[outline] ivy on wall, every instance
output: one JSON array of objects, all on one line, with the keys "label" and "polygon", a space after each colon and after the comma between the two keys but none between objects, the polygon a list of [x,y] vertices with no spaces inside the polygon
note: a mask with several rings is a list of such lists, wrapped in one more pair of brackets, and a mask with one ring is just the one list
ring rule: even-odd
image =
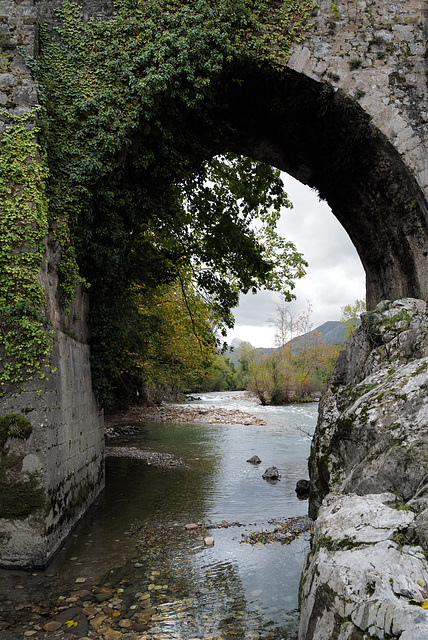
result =
[{"label": "ivy on wall", "polygon": [[[274,168],[257,169],[259,163],[233,161],[247,189],[223,188],[209,194],[204,185],[215,145],[227,124],[216,117],[224,101],[224,84],[235,82],[235,67],[249,65],[278,69],[288,58],[292,44],[304,38],[313,4],[306,0],[117,0],[112,18],[82,20],[81,7],[71,0],[62,0],[60,38],[42,27],[39,58],[29,62],[39,83],[39,94],[44,108],[40,118],[40,138],[49,169],[47,188],[49,221],[63,248],[59,267],[61,304],[66,308],[81,277],[91,284],[92,363],[95,387],[104,405],[115,396],[115,380],[121,371],[121,337],[132,314],[132,284],[140,282],[149,287],[175,280],[178,265],[194,268],[194,255],[204,267],[194,276],[227,322],[240,292],[271,285],[274,263],[250,225],[261,212],[260,201],[277,212],[284,202],[279,174]],[[292,279],[304,274],[304,262],[291,243],[281,243],[282,257],[291,266],[283,271],[283,286],[292,287]],[[248,205],[249,215],[228,215],[228,204],[236,192]],[[46,206],[40,207],[45,216],[41,225],[32,208],[32,223],[39,232],[46,231]],[[37,315],[42,304],[41,297],[25,303]],[[34,176],[32,183],[43,200],[43,186]],[[269,233],[264,239],[275,245],[271,221]],[[22,375],[26,369],[20,354],[16,353]],[[48,351],[48,338],[44,342],[39,355]],[[221,186],[223,171],[216,171]]]},{"label": "ivy on wall", "polygon": [[21,116],[12,115],[3,110],[1,116],[7,127],[0,140],[0,200],[1,204],[0,231],[0,396],[5,385],[21,383],[34,377],[44,377],[46,368],[46,358],[51,346],[50,335],[43,316],[44,296],[38,276],[44,252],[43,240],[47,237],[47,202],[45,194],[45,184],[47,176],[46,166],[40,159],[39,146],[36,141],[38,129],[33,126],[39,106]]}]

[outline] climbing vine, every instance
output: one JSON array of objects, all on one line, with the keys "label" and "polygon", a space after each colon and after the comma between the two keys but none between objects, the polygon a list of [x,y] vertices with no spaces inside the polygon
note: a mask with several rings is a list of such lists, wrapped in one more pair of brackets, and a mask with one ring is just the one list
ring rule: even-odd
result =
[{"label": "climbing vine", "polygon": [[4,384],[20,383],[35,376],[43,377],[46,366],[46,357],[50,349],[50,338],[43,315],[44,295],[38,276],[44,252],[43,240],[47,237],[47,201],[45,195],[45,183],[47,176],[45,164],[41,161],[36,137],[38,129],[33,126],[39,106],[21,116],[15,116],[3,111],[0,116],[6,124],[6,128],[0,140],[0,198],[1,204],[0,229],[0,395],[3,395]]},{"label": "climbing vine", "polygon": [[[132,287],[140,281],[148,288],[175,280],[178,264],[194,270],[195,279],[228,323],[239,292],[266,286],[287,292],[304,272],[304,260],[291,243],[281,242],[274,229],[280,207],[286,203],[278,170],[244,159],[226,157],[227,171],[216,170],[218,190],[206,189],[206,180],[216,144],[228,126],[219,115],[225,98],[225,85],[239,82],[237,67],[252,66],[275,70],[287,61],[292,44],[304,38],[313,4],[307,0],[196,0],[117,0],[113,14],[108,19],[92,18],[83,22],[80,5],[70,0],[62,0],[60,38],[43,26],[39,58],[28,61],[39,84],[39,93],[44,109],[40,122],[40,138],[48,164],[49,223],[61,244],[62,258],[59,266],[61,303],[67,308],[80,277],[91,284],[92,367],[99,397],[104,404],[114,397],[115,379],[120,375],[121,341],[132,313]],[[255,233],[252,224],[259,217],[268,231]],[[230,165],[241,177],[242,187],[230,180]],[[245,205],[232,213],[229,206],[234,198]],[[273,274],[279,258],[284,266]]]}]

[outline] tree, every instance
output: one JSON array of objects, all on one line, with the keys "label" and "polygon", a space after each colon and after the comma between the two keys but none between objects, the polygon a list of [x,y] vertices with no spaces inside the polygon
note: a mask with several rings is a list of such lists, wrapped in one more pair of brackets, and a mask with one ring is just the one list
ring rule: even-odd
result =
[{"label": "tree", "polygon": [[[135,291],[173,283],[182,271],[190,272],[201,296],[212,306],[224,328],[233,324],[231,309],[237,304],[239,293],[266,287],[292,299],[295,279],[303,276],[306,264],[292,243],[278,236],[276,226],[282,206],[290,206],[278,170],[258,162],[228,154],[220,155],[226,124],[223,117],[225,83],[233,87],[238,66],[269,64],[275,74],[287,59],[293,43],[306,31],[312,4],[303,0],[290,0],[276,4],[268,0],[197,1],[169,0],[118,0],[109,21],[96,17],[84,21],[80,4],[62,0],[58,33],[52,34],[42,27],[38,59],[31,62],[44,106],[42,145],[49,171],[47,187],[49,220],[62,249],[60,290],[62,303],[66,309],[79,276],[91,285],[91,349],[94,387],[103,406],[114,400],[118,374],[128,348],[125,337],[133,328],[126,325],[137,313]],[[270,46],[274,36],[278,46]]]},{"label": "tree", "polygon": [[366,310],[366,304],[365,300],[358,299],[352,304],[350,303],[341,308],[342,315],[340,320],[345,330],[345,343],[351,337],[360,323],[360,317],[362,313]]},{"label": "tree", "polygon": [[294,306],[287,301],[287,298],[281,297],[279,303],[277,303],[275,316],[269,318],[268,321],[271,326],[275,328],[275,343],[277,347],[284,348],[287,343],[289,343],[298,332],[299,328],[297,312]]},{"label": "tree", "polygon": [[[254,359],[249,370],[248,386],[259,398],[262,404],[279,404],[294,401],[300,401],[314,392],[322,389],[333,367],[339,351],[338,347],[327,345],[320,332],[314,329],[310,319],[312,311],[312,304],[308,301],[307,309],[297,318],[293,308],[289,309],[288,305],[278,305],[276,317],[272,321],[278,329],[278,334],[281,339],[281,345],[261,362],[256,363]],[[298,334],[284,343],[286,336],[293,335],[293,331]]]},{"label": "tree", "polygon": [[217,341],[213,327],[213,313],[211,308],[198,293],[190,277],[181,278],[170,284],[160,285],[154,289],[141,286],[134,286],[133,291],[134,304],[128,309],[132,316],[132,322],[124,321],[122,340],[124,346],[120,368],[114,372],[115,396],[119,403],[125,405],[131,400],[135,400],[138,392],[140,398],[150,403],[161,400],[166,397],[177,399],[181,394],[197,390],[204,386],[211,373],[215,362]]},{"label": "tree", "polygon": [[230,359],[230,358],[221,354],[216,354],[213,364],[206,378],[202,384],[201,390],[208,391],[219,391],[232,390],[236,388],[236,371],[234,363]]},{"label": "tree", "polygon": [[256,350],[249,342],[243,341],[239,345],[235,350],[234,357],[238,364],[237,368],[236,385],[238,389],[246,389],[248,386],[252,364],[256,362]]}]

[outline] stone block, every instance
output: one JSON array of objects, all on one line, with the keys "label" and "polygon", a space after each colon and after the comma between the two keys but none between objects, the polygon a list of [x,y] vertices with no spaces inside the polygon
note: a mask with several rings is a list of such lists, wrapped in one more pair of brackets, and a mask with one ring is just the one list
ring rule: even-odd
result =
[{"label": "stone block", "polygon": [[16,77],[11,73],[0,73],[0,90],[3,89],[8,89],[14,87],[18,84],[18,81]]},{"label": "stone block", "polygon": [[287,66],[292,69],[296,71],[302,71],[306,66],[311,56],[311,51],[306,47],[299,46],[295,48],[293,53],[288,61]]}]

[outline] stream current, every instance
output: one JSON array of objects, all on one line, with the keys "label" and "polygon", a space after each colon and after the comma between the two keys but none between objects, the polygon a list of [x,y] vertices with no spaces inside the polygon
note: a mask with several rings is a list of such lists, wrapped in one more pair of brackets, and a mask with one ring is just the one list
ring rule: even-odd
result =
[{"label": "stream current", "polygon": [[[278,521],[307,514],[307,501],[298,500],[295,491],[296,481],[308,477],[307,460],[318,407],[316,403],[275,407],[263,407],[247,400],[242,392],[203,393],[195,404],[205,407],[219,407],[249,412],[266,421],[264,426],[228,424],[144,423],[136,434],[111,440],[109,446],[149,448],[181,458],[186,466],[172,468],[151,466],[132,458],[111,457],[106,460],[106,490],[45,571],[36,573],[0,572],[3,579],[16,573],[20,588],[38,592],[40,598],[66,597],[76,585],[93,591],[95,586],[116,598],[122,619],[129,619],[129,631],[139,631],[142,637],[169,640],[206,639],[295,640],[298,626],[297,597],[302,565],[309,546],[309,533],[303,533],[290,543],[249,544],[248,539],[252,532],[272,531]],[[262,479],[263,471],[272,465],[278,468],[282,480],[274,483]],[[254,466],[246,461],[254,455],[260,456],[262,463]],[[205,536],[212,536],[215,545],[207,547],[203,541]],[[191,532],[184,527],[189,523],[199,523],[199,528]]]}]

